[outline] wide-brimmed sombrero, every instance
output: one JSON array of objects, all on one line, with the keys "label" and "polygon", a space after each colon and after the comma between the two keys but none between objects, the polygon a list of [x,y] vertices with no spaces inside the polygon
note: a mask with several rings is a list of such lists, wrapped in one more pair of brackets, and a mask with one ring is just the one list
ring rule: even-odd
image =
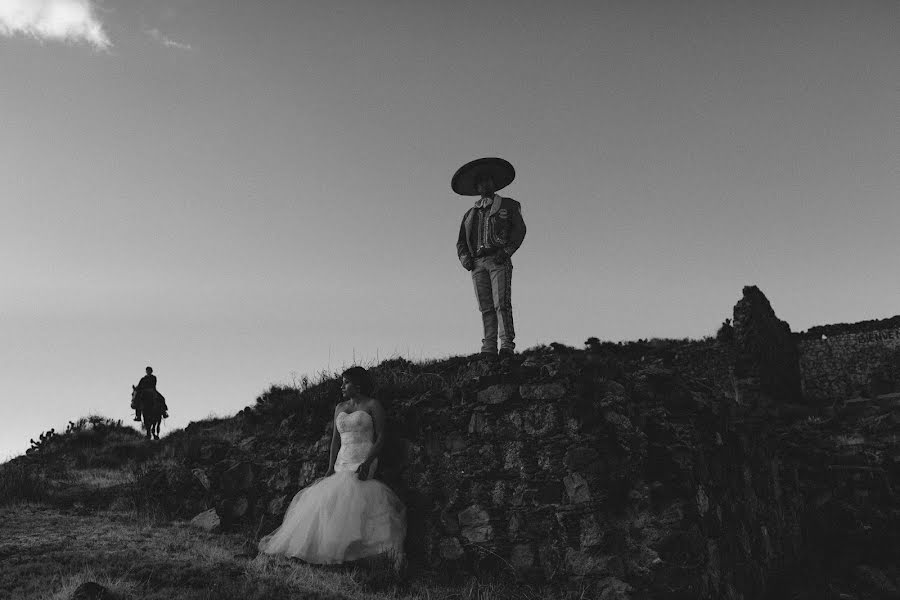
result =
[{"label": "wide-brimmed sombrero", "polygon": [[475,188],[475,182],[483,176],[488,176],[492,179],[495,186],[495,191],[499,191],[510,184],[515,179],[515,169],[508,161],[497,157],[486,157],[471,161],[458,169],[451,179],[451,187],[454,192],[461,195],[472,196],[479,195]]}]

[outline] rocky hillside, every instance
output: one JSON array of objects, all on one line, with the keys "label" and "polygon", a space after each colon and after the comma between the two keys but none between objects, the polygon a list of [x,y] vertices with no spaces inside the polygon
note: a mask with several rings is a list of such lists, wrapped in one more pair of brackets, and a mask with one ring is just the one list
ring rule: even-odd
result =
[{"label": "rocky hillside", "polygon": [[[489,365],[472,356],[415,364],[398,358],[373,367],[378,396],[387,406],[390,426],[379,477],[395,489],[408,507],[410,569],[438,573],[447,578],[502,573],[517,582],[542,582],[605,599],[646,598],[734,599],[817,598],[852,599],[900,598],[900,508],[895,497],[900,471],[900,394],[836,399],[830,406],[808,406],[800,394],[795,342],[787,324],[779,321],[759,289],[746,287],[733,316],[715,339],[642,341],[618,345],[591,338],[584,350],[555,345],[531,349],[501,365]],[[168,518],[194,519],[197,526],[258,538],[278,525],[293,494],[325,472],[338,378],[296,388],[273,387],[235,417],[194,423],[154,444],[122,439],[93,447],[89,455],[74,452],[66,433],[17,461],[68,469],[103,461],[132,469],[134,480],[93,495],[58,499],[98,508],[127,505],[158,512]]]}]

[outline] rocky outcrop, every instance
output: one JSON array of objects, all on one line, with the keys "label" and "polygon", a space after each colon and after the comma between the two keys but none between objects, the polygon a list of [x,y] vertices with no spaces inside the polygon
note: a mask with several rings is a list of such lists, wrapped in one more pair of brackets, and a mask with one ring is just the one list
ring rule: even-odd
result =
[{"label": "rocky outcrop", "polygon": [[93,581],[88,581],[79,585],[73,592],[70,600],[118,600],[118,596],[113,593],[106,587]]},{"label": "rocky outcrop", "polygon": [[216,532],[220,530],[221,520],[216,509],[209,509],[195,516],[190,522],[191,526],[211,532]]},{"label": "rocky outcrop", "polygon": [[778,405],[796,403],[802,400],[800,381],[799,354],[796,341],[788,324],[778,318],[764,294],[755,286],[748,286],[743,289],[743,298],[734,306],[734,342],[736,353],[734,367],[734,374],[739,394],[738,401],[749,406],[754,406],[759,414],[773,414]]}]

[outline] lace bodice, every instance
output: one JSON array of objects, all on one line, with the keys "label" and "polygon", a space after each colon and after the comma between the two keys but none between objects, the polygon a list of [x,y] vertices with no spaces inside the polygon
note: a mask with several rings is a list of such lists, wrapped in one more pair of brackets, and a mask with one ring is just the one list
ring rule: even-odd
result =
[{"label": "lace bodice", "polygon": [[[340,434],[341,446],[336,459],[334,467],[335,472],[346,471],[355,471],[368,456],[374,441],[374,426],[371,415],[361,409],[350,413],[342,412],[336,417],[335,426]],[[377,458],[372,465],[369,476],[373,475],[377,464]]]}]

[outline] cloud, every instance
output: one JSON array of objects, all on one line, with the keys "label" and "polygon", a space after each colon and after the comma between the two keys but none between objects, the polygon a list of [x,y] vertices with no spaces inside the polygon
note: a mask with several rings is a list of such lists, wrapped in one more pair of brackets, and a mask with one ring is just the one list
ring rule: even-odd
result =
[{"label": "cloud", "polygon": [[40,40],[79,42],[86,42],[99,49],[107,49],[112,45],[100,21],[97,17],[93,0],[0,0],[0,34],[8,36],[21,34]]},{"label": "cloud", "polygon": [[162,34],[159,30],[154,28],[147,31],[145,33],[158,42],[167,47],[175,48],[183,50],[192,50],[192,46],[188,44],[175,41]]}]

